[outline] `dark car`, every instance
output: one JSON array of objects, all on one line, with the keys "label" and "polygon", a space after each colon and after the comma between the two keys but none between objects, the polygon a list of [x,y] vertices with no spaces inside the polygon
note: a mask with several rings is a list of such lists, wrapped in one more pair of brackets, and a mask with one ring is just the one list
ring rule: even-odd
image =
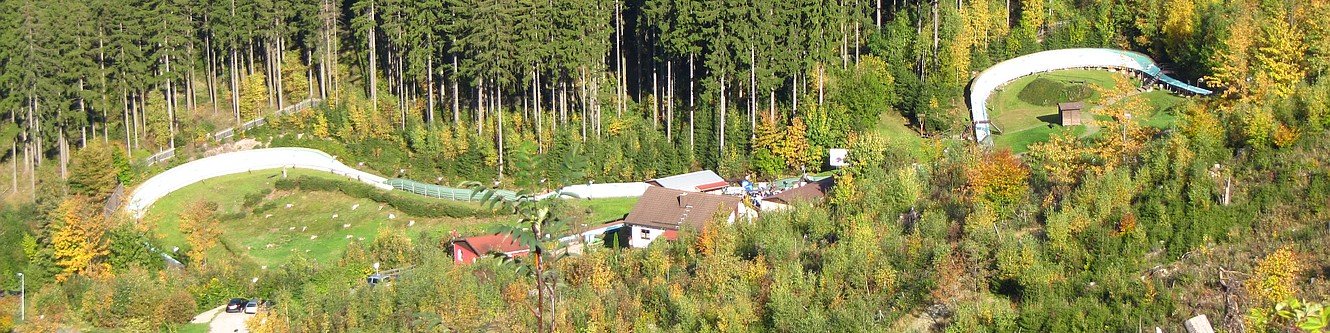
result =
[{"label": "dark car", "polygon": [[244,311],[248,300],[241,298],[233,298],[226,304],[225,312],[230,313],[239,313]]}]

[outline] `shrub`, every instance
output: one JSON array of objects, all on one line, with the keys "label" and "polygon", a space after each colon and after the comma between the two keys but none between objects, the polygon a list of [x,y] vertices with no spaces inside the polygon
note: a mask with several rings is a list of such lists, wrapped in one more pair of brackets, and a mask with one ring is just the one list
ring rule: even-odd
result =
[{"label": "shrub", "polygon": [[460,203],[440,200],[410,194],[381,190],[368,184],[304,176],[279,180],[274,184],[277,189],[285,190],[300,189],[310,191],[340,192],[352,197],[368,199],[377,202],[387,204],[408,214],[423,217],[461,217],[488,216],[493,214],[484,210],[466,206]]},{"label": "shrub", "polygon": [[168,323],[177,324],[187,323],[193,318],[197,304],[195,299],[189,292],[182,290],[178,290],[170,293],[158,306],[157,311],[158,318]]},{"label": "shrub", "polygon": [[268,201],[261,204],[254,209],[254,214],[261,214],[276,208],[280,205],[275,201]]},{"label": "shrub", "polygon": [[249,208],[253,207],[259,203],[259,202],[273,191],[270,189],[264,189],[259,192],[247,194],[243,196],[242,207],[245,208]]}]

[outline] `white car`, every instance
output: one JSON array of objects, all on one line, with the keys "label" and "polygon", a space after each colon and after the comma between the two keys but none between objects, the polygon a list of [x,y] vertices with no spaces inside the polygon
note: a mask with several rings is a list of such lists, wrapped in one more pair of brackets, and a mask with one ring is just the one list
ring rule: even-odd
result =
[{"label": "white car", "polygon": [[258,310],[258,303],[254,301],[249,301],[245,306],[243,311],[247,314],[256,314]]}]

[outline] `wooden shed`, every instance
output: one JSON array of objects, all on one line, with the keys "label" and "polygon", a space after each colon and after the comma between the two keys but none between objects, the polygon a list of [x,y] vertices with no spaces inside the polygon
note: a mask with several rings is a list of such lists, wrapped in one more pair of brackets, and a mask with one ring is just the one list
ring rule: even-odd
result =
[{"label": "wooden shed", "polygon": [[1066,126],[1083,125],[1081,113],[1084,106],[1082,102],[1066,102],[1062,103],[1058,103],[1058,107],[1062,126]]}]

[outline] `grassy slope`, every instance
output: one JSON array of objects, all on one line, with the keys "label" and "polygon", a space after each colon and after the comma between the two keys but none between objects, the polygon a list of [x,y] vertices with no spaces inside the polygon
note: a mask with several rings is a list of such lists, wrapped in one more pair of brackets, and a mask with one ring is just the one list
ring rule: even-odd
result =
[{"label": "grassy slope", "polygon": [[[322,192],[273,192],[254,207],[242,207],[243,196],[273,188],[273,182],[280,178],[280,171],[272,170],[220,177],[186,187],[163,198],[153,205],[145,216],[144,221],[155,224],[157,233],[166,247],[182,246],[186,243],[179,229],[178,213],[195,200],[207,200],[219,203],[219,215],[223,224],[223,241],[230,245],[232,251],[248,256],[263,265],[281,264],[298,253],[323,262],[337,259],[348,243],[371,241],[381,228],[405,230],[413,237],[423,232],[445,233],[455,230],[464,235],[483,233],[497,223],[508,221],[505,217],[483,219],[427,218],[409,216],[389,206],[379,209],[380,204],[367,199],[353,198],[340,193]],[[589,212],[584,221],[589,225],[605,223],[620,218],[631,210],[638,198],[614,198],[589,200],[570,200],[578,211]],[[288,170],[288,178],[303,175],[332,179],[342,179],[326,173],[306,170]],[[220,248],[209,255],[230,255]],[[254,212],[256,207],[267,205],[275,208]],[[390,213],[395,215],[395,219],[387,218]],[[408,228],[411,220],[416,223]]]},{"label": "grassy slope", "polygon": [[628,198],[613,198],[586,200],[569,199],[571,204],[580,209],[584,209],[590,212],[590,216],[586,221],[590,225],[595,225],[610,222],[621,218],[631,210],[639,198],[634,197]]},{"label": "grassy slope", "polygon": [[995,146],[1008,148],[1015,153],[1022,153],[1028,150],[1028,146],[1035,143],[1046,141],[1055,133],[1059,131],[1066,130],[1071,131],[1072,134],[1078,137],[1085,135],[1089,130],[1087,126],[1077,126],[1065,127],[1055,126],[1028,129],[1023,131],[995,136],[993,141]]},{"label": "grassy slope", "polygon": [[[239,214],[254,209],[241,207],[244,195],[271,189],[274,181],[280,178],[280,171],[272,170],[220,177],[188,186],[165,197],[151,207],[143,220],[156,225],[156,230],[165,247],[182,246],[185,242],[179,230],[178,213],[190,203],[197,200],[207,200],[219,203],[218,217],[222,218],[223,240],[234,253],[248,256],[260,264],[271,265],[284,262],[296,254],[302,254],[325,263],[337,259],[349,242],[370,242],[381,228],[407,230],[410,235],[417,236],[423,231],[447,232],[454,229],[464,234],[478,233],[502,219],[498,218],[485,219],[425,218],[409,216],[389,206],[380,209],[380,204],[367,199],[353,198],[340,193],[326,192],[276,192],[267,196],[255,208],[268,204],[276,208],[251,214]],[[307,175],[318,177],[337,178],[331,174],[304,170],[290,170],[288,176]],[[212,255],[229,255],[220,246]],[[393,214],[396,219],[388,219],[389,214]],[[409,221],[416,222],[408,228]]]},{"label": "grassy slope", "polygon": [[204,333],[208,332],[209,328],[209,324],[186,324],[180,327],[179,333]]},{"label": "grassy slope", "polygon": [[884,136],[893,142],[902,142],[907,143],[901,146],[914,148],[910,152],[913,157],[920,158],[923,154],[923,148],[925,141],[916,130],[909,127],[909,121],[895,111],[881,113],[877,123],[872,129],[873,132],[880,134]]},{"label": "grassy slope", "polygon": [[[1055,116],[1057,112],[1056,107],[1048,106],[1039,106],[1028,103],[1018,98],[1019,92],[1036,79],[1042,77],[1066,83],[1077,81],[1081,81],[1104,88],[1114,86],[1114,74],[1106,71],[1086,70],[1065,70],[1022,77],[1003,86],[990,97],[990,118],[1000,129],[1012,133],[1048,124],[1038,117]],[[1097,106],[1098,92],[1085,101],[1087,109]],[[1057,119],[1045,117],[1055,122]]]},{"label": "grassy slope", "polygon": [[1169,109],[1183,102],[1186,98],[1171,94],[1166,91],[1160,90],[1155,90],[1137,96],[1134,98],[1145,98],[1155,108],[1150,117],[1144,120],[1144,124],[1152,127],[1164,129],[1169,127],[1175,122],[1177,114]]}]

